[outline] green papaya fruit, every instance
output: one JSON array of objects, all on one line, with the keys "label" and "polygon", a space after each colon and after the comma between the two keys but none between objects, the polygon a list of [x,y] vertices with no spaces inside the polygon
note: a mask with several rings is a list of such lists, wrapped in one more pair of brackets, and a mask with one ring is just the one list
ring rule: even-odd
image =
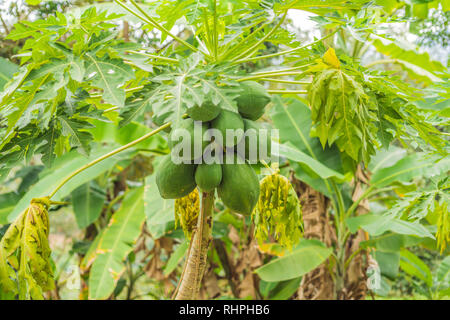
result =
[{"label": "green papaya fruit", "polygon": [[[186,154],[186,159],[195,159],[200,158],[204,149],[210,142],[203,139],[205,133],[209,126],[207,122],[201,122],[197,135],[194,135],[195,127],[195,123],[193,119],[185,119],[181,120],[179,125],[176,129],[171,131],[168,141],[169,148],[172,149],[179,144],[180,152],[176,152],[177,156],[184,157],[183,140],[186,137],[179,134],[187,133],[190,138],[189,145],[186,145],[186,150],[190,150],[190,158]],[[180,131],[177,129],[185,130],[186,131]],[[198,154],[196,154],[196,147],[197,151]]]},{"label": "green papaya fruit", "polygon": [[161,165],[157,168],[156,177],[156,183],[161,197],[165,199],[175,199],[183,197],[187,195],[194,190],[196,186],[195,179],[195,165],[191,164],[175,164],[171,159],[170,155],[169,155],[162,159]]},{"label": "green papaya fruit", "polygon": [[271,155],[271,133],[270,128],[265,127],[261,124],[251,120],[243,119],[244,123],[245,133],[244,139],[241,140],[236,149],[240,156],[244,156],[248,160],[250,164],[254,164],[258,162],[263,160],[270,163]]},{"label": "green papaya fruit", "polygon": [[258,178],[252,167],[249,164],[245,163],[240,164],[235,162],[233,163],[224,163],[222,166],[222,182],[217,188],[219,197],[223,202],[225,206],[232,210],[245,215],[250,215],[257,203],[259,197],[260,189]]},{"label": "green papaya fruit", "polygon": [[261,117],[264,113],[264,109],[266,105],[270,102],[271,98],[270,96],[262,85],[256,82],[252,81],[246,81],[241,83],[241,92],[239,96],[236,100],[238,107],[239,113],[245,118],[252,120],[256,120]]},{"label": "green papaya fruit", "polygon": [[215,163],[209,164],[203,163],[198,165],[195,174],[195,182],[202,190],[206,191],[210,191],[217,187],[220,183],[222,179],[222,167],[219,163]]},{"label": "green papaya fruit", "polygon": [[219,105],[215,105],[209,100],[204,102],[204,103],[200,105],[196,105],[188,109],[187,108],[187,112],[188,116],[194,120],[199,121],[210,121],[214,119],[219,115],[221,111],[221,107]]},{"label": "green papaya fruit", "polygon": [[[239,143],[243,136],[244,132],[244,123],[242,117],[237,113],[227,110],[222,110],[218,117],[214,119],[211,123],[211,127],[221,132],[223,139],[223,146],[228,147],[232,147]],[[233,135],[233,139],[227,139],[227,134],[226,136],[227,129],[232,130]]]}]

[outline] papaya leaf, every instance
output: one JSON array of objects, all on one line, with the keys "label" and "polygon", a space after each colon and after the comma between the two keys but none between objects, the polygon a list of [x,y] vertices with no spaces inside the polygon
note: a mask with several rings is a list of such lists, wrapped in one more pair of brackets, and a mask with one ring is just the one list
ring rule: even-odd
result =
[{"label": "papaya leaf", "polygon": [[328,144],[328,146],[336,144],[340,151],[345,153],[357,162],[363,161],[369,163],[370,156],[375,153],[375,147],[379,145],[375,137],[377,129],[374,123],[376,119],[374,105],[370,103],[362,85],[357,82],[355,78],[349,75],[340,69],[330,68],[319,72],[315,75],[308,94],[311,107],[311,116],[313,123],[313,127],[311,131],[311,135],[319,138],[323,148]]},{"label": "papaya leaf", "polygon": [[412,155],[406,156],[390,167],[382,168],[374,172],[371,178],[370,183],[378,188],[384,187],[396,181],[403,182],[408,182],[415,178],[422,176],[426,176],[429,178],[450,170],[450,159],[448,158],[441,159],[436,156],[427,157],[425,154],[417,153]]},{"label": "papaya leaf", "polygon": [[19,70],[19,67],[15,64],[4,58],[0,57],[0,90],[4,90],[3,89],[7,82],[8,82],[12,79],[14,74]]},{"label": "papaya leaf", "polygon": [[125,98],[125,90],[119,87],[129,80],[134,79],[134,74],[132,68],[119,59],[112,59],[106,56],[102,58],[99,58],[93,54],[89,53],[85,55],[89,58],[86,68],[86,74],[89,75],[89,80],[91,80],[94,86],[101,88],[103,91],[102,97],[106,103],[109,103],[120,108],[124,106]]},{"label": "papaya leaf", "polygon": [[331,12],[344,12],[346,11],[357,10],[366,2],[361,0],[354,1],[340,0],[291,0],[279,3],[275,6],[276,10],[295,9],[307,11],[317,14],[325,14]]},{"label": "papaya leaf", "polygon": [[352,217],[345,219],[349,229],[352,233],[356,232],[360,227],[373,236],[377,236],[389,231],[399,234],[410,235],[421,237],[426,237],[434,239],[434,237],[427,228],[418,222],[410,222],[395,218],[388,215],[365,214],[357,217]]},{"label": "papaya leaf", "polygon": [[419,53],[415,47],[410,44],[398,41],[385,38],[375,38],[373,42],[374,47],[381,53],[386,55],[392,58],[407,62],[417,66],[431,73],[435,74],[439,72],[444,72],[446,69],[440,62],[432,60],[427,52]]}]

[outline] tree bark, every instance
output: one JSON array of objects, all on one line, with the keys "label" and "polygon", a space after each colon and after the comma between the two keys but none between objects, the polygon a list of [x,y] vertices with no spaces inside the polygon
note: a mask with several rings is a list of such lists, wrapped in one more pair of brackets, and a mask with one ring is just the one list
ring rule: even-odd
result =
[{"label": "tree bark", "polygon": [[[330,272],[334,273],[338,272],[335,267],[330,271],[328,260],[317,268],[303,276],[301,284],[298,292],[298,299],[315,300],[330,300],[334,299],[357,300],[364,299],[367,293],[366,275],[367,259],[367,252],[361,251],[356,253],[346,268],[343,272],[342,283],[337,286]],[[291,174],[291,181],[300,199],[302,207],[305,231],[305,238],[312,239],[318,239],[324,243],[329,247],[335,246],[337,241],[334,226],[330,220],[327,212],[328,204],[327,198],[323,195],[297,179]],[[357,251],[360,250],[360,242],[367,240],[367,236],[363,230],[359,230],[356,234],[351,234],[345,244],[345,252],[343,253],[346,261]],[[353,183],[354,189],[352,195],[352,200],[355,201],[362,195],[364,184],[368,184],[369,178],[359,165]],[[368,200],[362,200],[356,211],[356,215],[366,214],[369,210],[368,205]]]},{"label": "tree bark", "polygon": [[[324,195],[308,186],[291,175],[290,179],[301,202],[305,232],[304,237],[308,239],[316,239],[321,241],[329,247],[336,241],[335,231],[332,225],[329,221],[327,210],[329,201]],[[297,294],[298,299],[305,300],[330,300],[334,299],[334,283],[328,268],[329,261],[328,260],[315,269],[303,276],[301,284]]]},{"label": "tree bark", "polygon": [[[344,287],[339,296],[340,299],[351,300],[358,300],[365,299],[368,291],[367,282],[366,269],[368,265],[368,259],[369,257],[367,251],[363,250],[355,255],[349,263],[345,273],[344,283]],[[363,186],[368,185],[370,179],[369,174],[365,172],[360,165],[357,168],[353,182],[354,187],[351,200],[356,201],[364,192]],[[354,252],[360,250],[360,243],[363,241],[368,240],[368,237],[364,231],[360,229],[356,234],[350,236],[346,243],[345,255],[348,260]],[[365,214],[370,211],[368,198],[360,202],[355,212],[356,216]]]},{"label": "tree bark", "polygon": [[203,192],[202,194],[201,207],[196,230],[191,240],[192,242],[191,247],[188,253],[186,266],[181,278],[178,292],[176,293],[175,300],[193,300],[197,298],[204,273],[206,265],[208,249],[212,238],[212,213],[214,205],[214,191],[212,192]]}]

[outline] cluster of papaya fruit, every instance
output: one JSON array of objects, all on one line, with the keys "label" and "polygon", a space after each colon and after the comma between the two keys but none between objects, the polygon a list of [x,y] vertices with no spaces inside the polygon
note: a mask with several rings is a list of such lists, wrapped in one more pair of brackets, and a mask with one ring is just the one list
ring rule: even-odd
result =
[{"label": "cluster of papaya fruit", "polygon": [[[188,118],[181,121],[178,127],[186,130],[191,136],[191,162],[174,163],[170,154],[163,160],[156,174],[156,182],[161,196],[166,199],[176,199],[184,197],[191,193],[198,186],[202,192],[213,192],[217,188],[218,195],[226,207],[236,212],[247,215],[251,214],[258,200],[260,190],[258,177],[248,162],[250,144],[264,145],[268,148],[267,153],[270,154],[270,135],[264,135],[261,143],[258,133],[261,126],[254,121],[263,116],[266,105],[270,102],[270,97],[263,86],[255,82],[249,81],[241,83],[240,93],[236,100],[238,108],[238,113],[224,109],[208,101],[187,110]],[[243,134],[236,134],[230,139],[219,141],[204,139],[194,139],[194,121],[200,121],[202,134],[209,129],[216,129],[223,137],[227,137],[227,130],[232,130]],[[202,152],[214,143],[220,143],[218,150],[220,154],[216,159],[221,160],[209,164],[203,161],[195,161],[195,149],[201,148]],[[172,150],[179,140],[173,129],[169,135],[169,148]],[[250,141],[249,136],[243,133],[252,128],[256,133],[257,141]],[[232,161],[225,161],[223,157],[231,157]],[[244,143],[245,147],[239,148],[240,143]],[[238,153],[238,150],[244,150],[244,152]]]}]

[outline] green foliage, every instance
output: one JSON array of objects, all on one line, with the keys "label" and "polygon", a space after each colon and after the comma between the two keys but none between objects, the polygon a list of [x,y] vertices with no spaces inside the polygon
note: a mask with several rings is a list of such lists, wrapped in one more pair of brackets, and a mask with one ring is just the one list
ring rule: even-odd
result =
[{"label": "green foliage", "polygon": [[426,176],[430,177],[437,176],[449,170],[450,163],[449,159],[442,159],[436,156],[432,156],[426,157],[426,155],[422,153],[416,153],[403,158],[391,166],[378,169],[372,176],[370,181],[372,185],[376,186],[378,189],[389,185],[397,181],[404,182],[412,181],[415,177]]},{"label": "green foliage", "polygon": [[84,130],[91,127],[90,119],[106,120],[99,109],[104,109],[98,100],[90,100],[90,95],[87,91],[93,89],[102,90],[104,102],[113,104],[119,107],[125,104],[125,91],[123,87],[127,82],[135,78],[133,69],[115,56],[120,52],[121,40],[115,40],[114,24],[107,22],[119,17],[114,14],[109,15],[105,12],[97,12],[95,8],[89,8],[78,19],[67,17],[59,13],[45,20],[25,21],[18,23],[8,37],[13,40],[26,39],[20,55],[23,65],[20,71],[6,87],[0,97],[0,121],[8,126],[0,128],[1,142],[0,146],[1,168],[4,177],[10,166],[24,158],[29,159],[35,154],[42,154],[45,163],[50,167],[55,157],[65,152],[58,146],[67,145],[89,155],[92,136]]},{"label": "green foliage", "polygon": [[1,57],[0,58],[0,90],[1,88],[2,90],[5,85],[13,76],[18,70],[18,66],[8,60]]},{"label": "green foliage", "polygon": [[73,210],[77,221],[78,227],[81,229],[85,228],[97,220],[101,213],[104,204],[105,198],[105,192],[96,184],[92,181],[84,184],[75,189],[72,193]]},{"label": "green foliage", "polygon": [[141,231],[142,226],[145,220],[143,196],[144,187],[131,189],[126,195],[120,209],[114,213],[108,226],[102,233],[96,245],[93,260],[89,277],[89,298],[94,299],[106,299],[111,295],[117,282],[125,268],[123,261],[132,250],[132,245],[137,239]]},{"label": "green foliage", "polygon": [[301,241],[299,245],[295,247],[292,251],[287,253],[281,257],[275,259],[254,271],[265,281],[271,282],[278,281],[282,281],[296,278],[301,276],[312,270],[325,261],[330,255],[332,251],[330,248],[326,248],[320,241],[314,240],[305,240],[307,239]]},{"label": "green foliage", "polygon": [[371,155],[374,154],[377,143],[375,139],[376,126],[374,125],[375,115],[373,108],[368,103],[368,98],[363,88],[354,78],[347,74],[343,70],[335,69],[326,69],[315,76],[310,88],[309,95],[312,113],[311,114],[314,126],[311,132],[313,136],[318,136],[323,147],[328,143],[329,146],[336,143],[341,152],[344,152],[357,162],[363,161],[368,164]]},{"label": "green foliage", "polygon": [[175,70],[166,67],[162,74],[151,79],[157,84],[155,89],[149,93],[150,97],[149,103],[152,107],[154,114],[154,122],[161,124],[170,121],[178,122],[186,111],[196,106],[201,105],[206,102],[210,102],[215,105],[220,105],[222,109],[236,111],[237,109],[236,103],[233,99],[237,96],[237,89],[232,88],[238,84],[232,82],[226,83],[232,86],[223,86],[218,83],[219,76],[229,72],[227,67],[221,66],[217,67],[205,66],[201,64],[201,57],[197,54],[192,54],[187,58],[180,60]]},{"label": "green foliage", "polygon": [[331,197],[330,186],[326,179],[332,178],[338,180],[344,180],[343,160],[336,146],[322,148],[320,141],[316,138],[310,137],[310,131],[312,126],[311,115],[311,111],[307,105],[298,100],[292,99],[280,100],[282,99],[275,99],[275,103],[271,115],[275,128],[279,129],[280,139],[285,144],[279,146],[279,150],[280,156],[286,157],[293,162],[292,166],[297,177],[308,184],[315,189]]},{"label": "green foliage", "polygon": [[[12,211],[8,214],[8,221],[14,221],[23,211],[31,200],[44,194],[48,194],[64,179],[72,172],[82,166],[88,163],[102,154],[106,152],[111,151],[112,147],[98,148],[96,152],[92,154],[90,158],[86,158],[74,151],[66,154],[58,159],[55,163],[53,167],[42,172],[40,176],[39,181],[30,188],[17,203]],[[119,159],[115,158],[111,158],[85,171],[69,182],[54,195],[53,200],[58,201],[62,200],[76,188],[90,181],[94,178],[111,169],[116,164]]]}]

